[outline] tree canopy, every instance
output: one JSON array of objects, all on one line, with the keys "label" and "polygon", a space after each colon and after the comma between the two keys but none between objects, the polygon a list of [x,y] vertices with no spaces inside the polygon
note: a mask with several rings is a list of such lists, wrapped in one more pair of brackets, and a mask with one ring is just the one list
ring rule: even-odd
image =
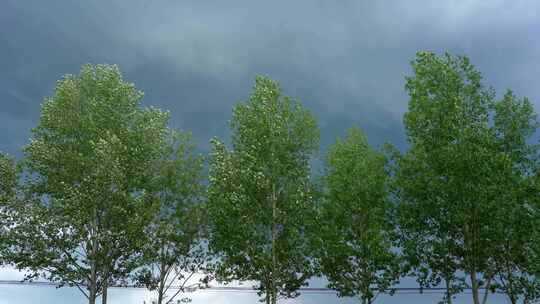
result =
[{"label": "tree canopy", "polygon": [[[509,214],[524,216],[523,209],[530,199],[520,195],[522,185],[536,166],[533,161],[534,147],[526,141],[536,127],[534,114],[528,100],[518,101],[511,93],[507,93],[501,101],[496,101],[494,92],[483,85],[481,75],[466,57],[447,54],[440,57],[432,53],[420,52],[413,62],[413,76],[407,78],[406,88],[410,96],[409,110],[403,118],[410,146],[409,150],[396,161],[398,168],[396,176],[399,227],[403,249],[421,285],[430,286],[439,284],[441,280],[445,281],[447,289],[446,301],[450,302],[453,294],[468,286],[472,288],[473,303],[480,303],[479,287],[485,287],[484,304],[489,291],[499,287],[500,269],[493,264],[497,259],[497,254],[503,252],[517,258],[506,249],[500,247],[510,235],[503,231],[511,228],[505,225]],[[523,222],[516,217],[512,221],[521,225],[527,222],[526,215]],[[519,246],[525,246],[529,241],[521,240]]]},{"label": "tree canopy", "polygon": [[[148,198],[152,205],[151,216],[142,236],[144,240],[142,255],[135,273],[135,278],[137,282],[157,292],[157,304],[170,303],[190,285],[204,284],[208,278],[202,273],[209,262],[206,245],[203,238],[203,202],[204,188],[202,183],[203,177],[203,156],[195,154],[195,146],[192,141],[190,134],[176,131],[172,131],[168,137],[163,155],[152,165],[152,177],[147,188]],[[172,296],[167,297],[167,293],[174,287],[179,287]]]},{"label": "tree canopy", "polygon": [[61,285],[77,286],[89,300],[93,304],[97,296],[106,290],[108,284],[124,279],[131,270],[129,261],[138,254],[140,235],[147,219],[147,209],[144,198],[144,187],[150,177],[150,165],[162,149],[168,114],[159,110],[139,106],[142,95],[133,85],[125,82],[116,66],[98,65],[84,65],[79,75],[67,75],[58,83],[53,96],[43,103],[39,124],[32,132],[32,140],[26,148],[23,163],[25,174],[25,212],[19,215],[19,223],[12,231],[12,259],[18,268],[31,270],[30,277],[42,276]]},{"label": "tree canopy", "polygon": [[314,209],[310,179],[310,158],[317,148],[319,133],[314,117],[298,103],[283,95],[277,83],[268,78],[258,76],[250,100],[235,106],[231,123],[232,135],[232,150],[227,149],[223,143],[214,140],[211,158],[209,196],[209,212],[212,222],[210,247],[217,253],[221,263],[217,273],[218,277],[224,280],[249,280],[258,282],[257,290],[264,295],[266,303],[276,303],[279,297],[296,297],[298,288],[305,284],[312,272],[312,262],[308,248],[308,241],[305,236],[306,224]]},{"label": "tree canopy", "polygon": [[392,208],[388,188],[388,175],[385,169],[386,160],[383,154],[370,147],[366,137],[359,128],[352,128],[345,139],[337,141],[329,150],[326,160],[324,180],[324,192],[320,215],[319,232],[314,232],[316,239],[315,254],[320,263],[322,272],[329,281],[329,287],[336,289],[341,296],[357,296],[365,303],[372,303],[379,292],[387,292],[398,280],[400,273],[398,254],[393,247],[393,228],[390,218]]}]

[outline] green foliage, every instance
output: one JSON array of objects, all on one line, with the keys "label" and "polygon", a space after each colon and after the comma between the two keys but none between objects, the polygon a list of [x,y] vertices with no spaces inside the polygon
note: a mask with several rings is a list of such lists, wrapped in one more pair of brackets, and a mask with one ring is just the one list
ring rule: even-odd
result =
[{"label": "green foliage", "polygon": [[540,298],[540,281],[534,267],[540,262],[535,246],[539,240],[535,232],[540,217],[538,201],[538,194],[540,190],[535,183],[535,173],[538,169],[538,145],[532,145],[528,141],[537,129],[538,125],[533,107],[526,98],[519,101],[512,92],[508,91],[501,100],[493,103],[494,130],[498,151],[505,156],[505,166],[499,171],[498,186],[504,189],[498,198],[496,220],[493,224],[495,247],[492,253],[492,267],[496,275],[496,287],[507,294],[512,303],[516,303],[520,297],[527,303]]},{"label": "green foliage", "polygon": [[[453,57],[447,54],[442,59],[430,53],[419,53],[413,64],[414,76],[407,78],[406,88],[410,95],[409,112],[405,114],[404,122],[411,147],[407,154],[398,160],[399,171],[396,175],[399,192],[400,206],[398,212],[404,250],[417,274],[421,285],[427,286],[439,283],[442,278],[453,291],[459,290],[461,284],[452,285],[464,279],[456,277],[458,268],[470,273],[485,266],[486,261],[485,254],[489,249],[485,230],[482,236],[477,235],[478,227],[484,226],[480,221],[488,220],[484,214],[478,214],[487,210],[482,192],[484,179],[491,174],[483,170],[490,156],[483,148],[487,146],[488,123],[487,114],[492,95],[482,87],[480,75],[465,57]],[[469,265],[460,265],[463,261]]]},{"label": "green foliage", "polygon": [[6,202],[10,200],[14,196],[15,192],[15,188],[17,183],[17,176],[14,159],[8,155],[0,152],[0,202]]},{"label": "green foliage", "polygon": [[[138,283],[147,287],[151,290],[156,290],[158,295],[158,304],[162,304],[165,299],[165,295],[172,285],[185,287],[206,266],[208,257],[202,238],[202,200],[204,193],[202,182],[203,157],[194,153],[195,146],[192,142],[190,134],[172,131],[162,157],[156,160],[152,167],[153,176],[147,188],[149,199],[153,207],[152,217],[144,232],[144,245],[142,258],[139,262],[140,266],[134,276]],[[179,288],[174,296],[167,298],[167,303],[171,303],[180,292],[185,292],[185,288]]]},{"label": "green foliage", "polygon": [[[504,230],[518,228],[516,224],[526,220],[522,211],[531,195],[524,197],[521,185],[534,168],[534,147],[527,144],[527,139],[536,129],[532,108],[527,101],[517,101],[511,93],[507,93],[502,101],[495,101],[494,93],[483,86],[480,73],[472,66],[466,57],[455,57],[448,54],[439,57],[431,53],[421,52],[412,64],[415,75],[407,78],[406,88],[410,96],[409,111],[405,114],[404,121],[411,148],[405,155],[396,157],[397,170],[395,174],[396,195],[399,200],[398,221],[404,254],[422,286],[436,285],[444,280],[448,289],[446,300],[450,303],[452,295],[468,284],[473,288],[473,303],[480,303],[478,290],[482,285],[492,290],[499,286],[500,269],[494,265],[498,254],[503,252],[508,259],[519,259],[516,255],[501,247],[508,235]],[[507,225],[510,213],[516,215],[511,221],[515,225]],[[522,246],[527,244],[516,240]],[[522,268],[518,272],[527,271]]]},{"label": "green foliage", "polygon": [[314,117],[298,103],[284,96],[276,83],[266,77],[257,77],[254,89],[249,101],[235,106],[231,123],[232,132],[232,150],[228,150],[221,142],[214,140],[210,168],[209,211],[212,221],[210,245],[212,250],[220,254],[220,266],[216,275],[223,280],[249,280],[258,282],[259,295],[266,294],[266,303],[276,303],[279,297],[294,297],[298,295],[297,291],[311,275],[312,267],[305,233],[308,220],[312,217],[314,207],[310,179],[309,158],[317,148],[319,135]]},{"label": "green foliage", "polygon": [[90,304],[111,283],[124,279],[131,270],[130,261],[136,255],[141,243],[140,235],[150,213],[144,198],[144,188],[151,177],[151,167],[156,159],[162,152],[168,114],[152,108],[140,108],[141,93],[131,84],[124,82],[117,67],[104,65],[84,65],[79,75],[68,75],[58,82],[53,97],[45,100],[38,126],[34,129],[31,142],[25,149],[24,165],[26,180],[25,188],[27,209],[20,215],[17,229],[13,229],[13,257],[18,268],[31,270],[30,278],[41,276],[58,283],[77,286],[89,299]]},{"label": "green foliage", "polygon": [[356,127],[349,131],[346,139],[337,141],[330,149],[326,159],[325,192],[321,208],[319,231],[313,233],[317,238],[316,251],[322,272],[329,281],[329,287],[337,290],[340,296],[358,296],[365,303],[372,303],[378,292],[388,291],[393,284],[397,283],[400,273],[398,255],[392,251],[393,228],[390,221],[391,208],[387,183],[388,177],[385,167],[385,156],[370,147],[364,134]]},{"label": "green foliage", "polygon": [[9,232],[14,223],[13,215],[17,207],[16,202],[16,197],[18,174],[14,159],[8,155],[0,152],[0,265],[3,263],[10,263],[9,259],[6,259],[6,254],[9,249]]}]

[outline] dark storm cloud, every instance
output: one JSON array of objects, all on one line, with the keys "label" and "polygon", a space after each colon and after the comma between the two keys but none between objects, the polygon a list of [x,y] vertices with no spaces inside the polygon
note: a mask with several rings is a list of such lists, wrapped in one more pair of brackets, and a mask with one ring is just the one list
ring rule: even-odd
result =
[{"label": "dark storm cloud", "polygon": [[407,97],[403,89],[404,76],[409,73],[409,62],[418,50],[448,51],[468,55],[484,74],[487,82],[500,90],[511,86],[520,95],[527,95],[537,106],[540,99],[540,90],[534,83],[534,73],[540,69],[540,55],[538,6],[533,2],[441,2],[381,1],[369,3],[364,1],[224,1],[211,3],[203,1],[21,1],[10,0],[3,2],[0,11],[0,106],[0,149],[15,153],[27,141],[29,130],[37,122],[41,98],[51,94],[56,80],[66,73],[76,73],[83,63],[117,63],[126,77],[145,92],[145,104],[158,106],[171,111],[173,126],[192,131],[205,148],[211,136],[227,137],[226,128],[233,104],[247,98],[256,74],[266,74],[280,81],[286,93],[303,101],[319,117],[324,147],[355,124],[365,129],[373,143],[391,142],[404,147],[401,116],[406,109]]}]

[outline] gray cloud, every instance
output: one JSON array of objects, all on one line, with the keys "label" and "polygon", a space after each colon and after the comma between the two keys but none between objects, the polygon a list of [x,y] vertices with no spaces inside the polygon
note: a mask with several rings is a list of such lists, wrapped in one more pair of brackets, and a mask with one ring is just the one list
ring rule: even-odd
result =
[{"label": "gray cloud", "polygon": [[469,55],[484,73],[487,81],[499,89],[514,88],[518,94],[528,95],[538,106],[540,90],[531,84],[534,72],[538,70],[540,43],[534,36],[540,24],[535,2],[430,2],[422,4],[398,1],[379,2],[375,4],[357,1],[275,1],[267,2],[245,1],[209,4],[199,1],[72,1],[24,2],[9,0],[2,11],[0,37],[3,47],[0,53],[0,62],[6,67],[0,79],[1,127],[16,130],[9,137],[4,135],[0,144],[9,151],[18,151],[15,145],[26,140],[30,126],[36,122],[42,97],[51,93],[55,80],[65,73],[76,73],[82,63],[118,63],[128,79],[146,92],[145,103],[171,110],[173,125],[193,132],[205,149],[210,136],[226,137],[226,122],[233,104],[247,98],[255,74],[266,74],[280,81],[287,93],[302,100],[321,120],[324,147],[352,125],[357,124],[364,128],[374,144],[390,141],[404,147],[401,116],[406,109],[407,97],[403,91],[404,77],[409,71],[409,62],[417,50],[449,51]]}]

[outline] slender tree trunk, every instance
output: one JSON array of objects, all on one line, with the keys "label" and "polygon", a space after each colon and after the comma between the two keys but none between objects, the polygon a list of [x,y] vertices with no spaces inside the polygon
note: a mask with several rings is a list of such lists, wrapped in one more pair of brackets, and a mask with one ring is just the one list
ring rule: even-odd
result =
[{"label": "slender tree trunk", "polygon": [[101,304],[107,304],[107,299],[108,293],[107,295],[109,283],[109,273],[108,269],[105,269],[103,272],[103,287]]},{"label": "slender tree trunk", "polygon": [[265,296],[265,303],[268,304],[273,304],[275,303],[275,299],[274,295],[275,293],[273,283],[271,280],[271,275],[270,277],[266,277],[265,287],[266,291]]},{"label": "slender tree trunk", "polygon": [[452,295],[450,291],[450,280],[446,279],[445,278],[446,292],[446,300],[447,304],[452,304]]},{"label": "slender tree trunk", "polygon": [[271,253],[272,257],[271,288],[271,304],[277,304],[277,293],[275,284],[276,282],[277,263],[277,259],[275,247],[276,247],[277,229],[277,197],[276,192],[275,185],[274,183],[272,193],[272,249]]},{"label": "slender tree trunk", "polygon": [[472,288],[473,302],[475,304],[480,304],[479,296],[479,292],[478,281],[476,271],[474,268],[470,275]]},{"label": "slender tree trunk", "polygon": [[[474,226],[472,230],[466,222],[464,233],[464,240],[466,248],[470,248],[472,252],[472,266],[470,270],[470,276],[472,292],[473,300],[473,304],[480,304],[478,289],[479,289],[477,276],[476,261],[475,252],[476,252],[474,243],[475,239]],[[475,209],[471,210],[474,219]]]},{"label": "slender tree trunk", "polygon": [[96,300],[96,294],[95,290],[90,290],[88,300],[89,302],[87,303],[91,304],[95,304]]},{"label": "slender tree trunk", "polygon": [[164,296],[163,293],[163,288],[160,282],[160,286],[158,292],[158,302],[156,303],[161,304],[162,304]]},{"label": "slender tree trunk", "polygon": [[361,299],[362,304],[372,304],[372,300],[374,299],[368,297],[362,296]]},{"label": "slender tree trunk", "polygon": [[107,304],[107,297],[108,285],[108,281],[105,281],[104,283],[102,295],[102,299],[101,303],[103,304]]},{"label": "slender tree trunk", "polygon": [[508,295],[510,300],[512,304],[517,304],[517,298],[515,292],[514,294],[515,289],[514,288],[514,284],[512,275],[512,271],[507,258],[505,262],[505,266],[508,276],[507,281],[508,281],[507,285]]},{"label": "slender tree trunk", "polygon": [[165,277],[165,267],[163,261],[160,266],[160,275],[158,291],[158,300],[157,304],[162,304],[164,296],[164,289],[165,281],[164,283]]},{"label": "slender tree trunk", "polygon": [[93,227],[90,228],[89,235],[89,244],[90,248],[88,248],[88,257],[87,257],[90,262],[90,279],[88,283],[89,295],[89,304],[95,304],[98,293],[97,280],[98,275],[97,264],[97,259],[98,243],[96,239],[97,231],[96,226],[97,228],[97,222],[96,224],[97,219],[96,210],[94,210],[94,214]]},{"label": "slender tree trunk", "polygon": [[482,299],[482,304],[487,304],[487,300],[489,293],[489,288],[491,284],[492,278],[493,277],[489,277],[486,283],[485,288],[486,288],[484,294],[483,301]]},{"label": "slender tree trunk", "polygon": [[[511,286],[511,282],[509,282],[507,289],[508,291],[506,292],[509,299],[511,303],[512,304],[517,304],[517,300],[518,302],[516,295],[514,293],[513,287]],[[526,303],[526,299],[524,299],[523,303]]]},{"label": "slender tree trunk", "polygon": [[89,293],[89,304],[95,304],[97,296],[97,278],[97,274],[96,265],[95,261],[91,261],[91,268],[90,279],[88,283]]},{"label": "slender tree trunk", "polygon": [[271,292],[267,286],[267,288],[265,296],[265,303],[267,304],[271,304],[271,294],[270,294]]}]

